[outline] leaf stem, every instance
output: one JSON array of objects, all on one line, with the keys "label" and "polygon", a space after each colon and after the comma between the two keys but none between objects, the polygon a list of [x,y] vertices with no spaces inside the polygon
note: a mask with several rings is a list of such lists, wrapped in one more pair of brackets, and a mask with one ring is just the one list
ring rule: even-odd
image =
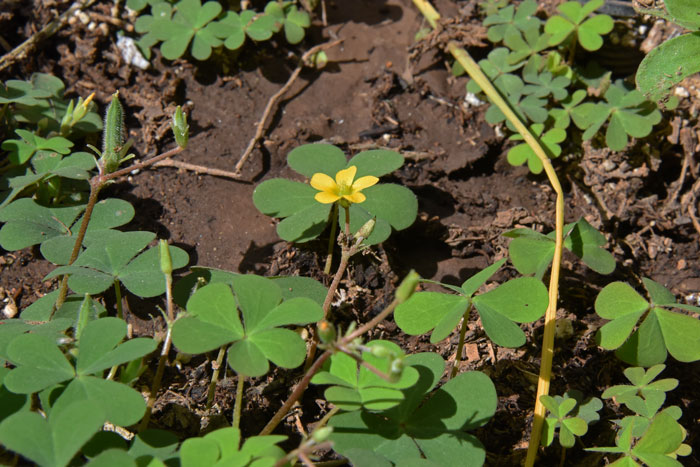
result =
[{"label": "leaf stem", "polygon": [[219,350],[216,361],[216,366],[213,371],[210,383],[208,390],[206,409],[207,411],[211,409],[215,397],[215,393],[221,367],[223,363],[223,359],[225,355],[226,346],[222,346]]},{"label": "leaf stem", "polygon": [[459,363],[462,359],[462,355],[465,339],[468,321],[472,307],[471,301],[468,307],[463,316],[462,323],[460,330],[458,345],[455,356],[455,362],[453,367],[451,373],[450,379],[455,377],[458,371]]},{"label": "leaf stem", "polygon": [[237,374],[237,383],[235,401],[234,406],[232,426],[239,429],[242,406],[243,392],[245,380],[245,376],[241,374]]},{"label": "leaf stem", "polygon": [[158,365],[151,388],[149,396],[147,401],[145,414],[139,426],[138,432],[144,431],[148,426],[156,398],[157,393],[160,388],[161,383],[164,372],[165,365],[171,346],[172,340],[170,323],[168,323],[168,328],[165,341],[161,353]]},{"label": "leaf stem", "polygon": [[123,319],[123,314],[122,299],[121,292],[120,283],[118,279],[114,279],[114,284],[115,296],[117,312],[117,316],[119,319]]}]

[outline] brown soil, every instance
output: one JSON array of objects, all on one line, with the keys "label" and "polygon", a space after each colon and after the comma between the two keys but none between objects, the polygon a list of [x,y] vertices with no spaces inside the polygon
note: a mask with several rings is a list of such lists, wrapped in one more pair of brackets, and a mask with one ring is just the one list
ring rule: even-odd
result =
[{"label": "brown soil", "polygon": [[[306,274],[328,283],[321,271],[323,242],[291,246],[279,240],[273,220],[257,212],[250,197],[257,183],[273,177],[300,178],[285,165],[287,152],[304,143],[329,140],[351,153],[379,145],[404,152],[407,164],[389,178],[410,187],[419,198],[419,218],[411,228],[395,234],[382,246],[352,266],[342,287],[349,293],[352,319],[362,319],[384,306],[400,277],[413,267],[424,277],[455,284],[507,254],[508,241],[499,234],[521,225],[548,231],[553,229],[554,195],[544,176],[531,176],[526,168],[509,166],[504,156],[511,143],[499,137],[483,119],[484,107],[469,107],[464,100],[466,78],[453,78],[446,67],[447,59],[437,48],[417,49],[413,36],[424,23],[409,0],[328,1],[328,27],[316,24],[304,43],[295,48],[277,41],[246,47],[236,62],[221,55],[201,64],[192,59],[169,62],[157,56],[148,72],[127,66],[118,55],[114,26],[89,27],[76,21],[43,44],[31,56],[0,74],[0,80],[26,78],[34,71],[51,72],[65,81],[69,95],[95,94],[101,105],[118,89],[129,116],[127,123],[142,159],[174,145],[167,130],[167,117],[179,103],[190,110],[191,144],[178,160],[231,171],[246,147],[269,98],[286,82],[303,50],[333,38],[343,39],[342,44],[327,51],[331,64],[323,71],[304,71],[272,115],[263,139],[243,169],[244,182],[164,168],[143,171],[110,187],[104,195],[119,196],[135,204],[138,217],[125,228],[150,230],[187,250],[193,265],[264,274]],[[649,277],[669,287],[682,300],[696,300],[700,289],[698,234],[691,221],[688,198],[696,172],[698,85],[676,113],[667,112],[652,137],[632,144],[621,154],[572,141],[564,150],[572,156],[554,161],[566,190],[567,222],[583,217],[606,234],[619,266],[611,276],[600,276],[566,255],[562,280],[560,317],[573,320],[574,335],[557,342],[552,393],[559,394],[573,388],[598,397],[607,386],[623,382],[622,364],[594,344],[593,333],[601,324],[593,310],[593,298],[604,285],[617,279],[638,284],[641,277]],[[486,371],[496,383],[500,403],[496,417],[477,434],[488,450],[488,465],[517,465],[527,446],[538,368],[542,322],[526,327],[529,342],[520,349],[495,348],[474,325],[469,335],[468,357],[459,368]],[[198,434],[210,371],[204,359],[194,360],[180,369],[169,367],[166,377],[168,389],[158,402],[154,422],[185,437]],[[55,285],[41,280],[52,268],[32,249],[3,253],[0,286],[3,292],[16,294],[21,310]],[[243,432],[254,435],[282,402],[299,372],[279,372],[252,382],[246,391]],[[8,2],[0,8],[1,35],[14,47],[72,2]],[[681,387],[670,394],[669,403],[681,405],[690,446],[699,444],[700,364],[680,364],[669,358],[664,376],[679,378]],[[479,58],[488,52],[474,1],[441,0],[435,4],[445,17],[461,17],[472,53]],[[582,441],[588,446],[605,446],[614,441],[610,420],[620,414],[619,408],[608,402],[599,421]],[[153,302],[144,303],[128,296],[136,333],[151,333],[159,327]],[[434,349],[425,338],[406,337],[390,321],[377,332],[403,345],[407,351]],[[602,465],[605,460],[578,447],[568,451],[566,465]],[[231,417],[233,376],[221,382],[216,403],[225,417]],[[316,404],[312,387],[299,415],[304,426],[318,419],[325,409]],[[457,336],[452,336],[437,349],[453,362]],[[560,452],[555,446],[546,450],[541,465],[558,465]],[[108,15],[113,2],[100,1],[89,10]],[[684,157],[689,161],[689,175],[680,187],[678,180]],[[294,416],[282,430],[298,440]],[[683,462],[700,466],[697,450]]]}]

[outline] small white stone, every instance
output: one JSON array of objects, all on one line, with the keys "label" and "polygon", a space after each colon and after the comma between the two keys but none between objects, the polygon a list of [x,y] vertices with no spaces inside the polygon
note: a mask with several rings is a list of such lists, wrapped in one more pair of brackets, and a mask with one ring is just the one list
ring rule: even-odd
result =
[{"label": "small white stone", "polygon": [[479,106],[485,104],[485,102],[479,99],[474,93],[468,92],[467,92],[464,99],[466,103],[470,106]]},{"label": "small white stone", "polygon": [[686,98],[690,96],[690,93],[685,88],[681,86],[677,86],[674,91],[675,95],[679,97]]},{"label": "small white stone", "polygon": [[646,34],[648,30],[648,26],[646,25],[640,25],[638,28],[638,34],[641,36],[647,35]]},{"label": "small white stone", "polygon": [[120,51],[123,58],[126,62],[143,70],[147,69],[151,64],[143,56],[132,38],[125,36],[120,36],[117,41],[116,45]]}]

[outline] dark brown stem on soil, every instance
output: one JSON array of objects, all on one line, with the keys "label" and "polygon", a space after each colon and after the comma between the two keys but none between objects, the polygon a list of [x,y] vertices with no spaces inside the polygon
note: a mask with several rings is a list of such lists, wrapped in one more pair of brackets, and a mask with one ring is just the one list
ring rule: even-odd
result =
[{"label": "dark brown stem on soil", "polygon": [[225,355],[226,346],[222,346],[219,351],[216,361],[216,366],[213,371],[210,384],[208,389],[208,393],[206,409],[208,412],[211,408],[215,397],[215,393],[221,367],[223,363],[223,359]]},{"label": "dark brown stem on soil", "polygon": [[297,385],[292,393],[259,434],[260,436],[270,434],[279,424],[287,414],[296,401],[302,396],[309,383],[312,378],[320,369],[325,361],[332,355],[332,351],[325,351],[311,366],[302,379]]},{"label": "dark brown stem on soil", "polygon": [[283,87],[272,96],[270,98],[258,123],[254,137],[250,141],[246,149],[234,168],[235,173],[240,173],[242,167],[253,151],[257,143],[261,138],[265,130],[267,120],[276,102],[287,92],[298,77],[304,67],[312,56],[322,50],[330,48],[335,46],[342,42],[342,40],[337,40],[332,42],[321,44],[314,47],[305,52],[302,56],[297,67],[293,72],[288,80]]},{"label": "dark brown stem on soil", "polygon": [[457,375],[459,363],[462,359],[462,354],[464,345],[468,319],[471,311],[471,302],[463,316],[462,325],[460,331],[458,345],[455,357],[455,361],[454,366],[452,369],[450,378],[453,378]]},{"label": "dark brown stem on soil", "polygon": [[[96,205],[100,191],[104,184],[97,176],[90,180],[90,192],[86,209],[84,213],[83,218],[68,264],[69,265],[73,264],[77,258],[79,254],[94,207]],[[49,319],[52,317],[55,312],[63,306],[68,292],[68,281],[69,275],[67,274],[62,277],[60,286],[59,295],[53,309]]]}]

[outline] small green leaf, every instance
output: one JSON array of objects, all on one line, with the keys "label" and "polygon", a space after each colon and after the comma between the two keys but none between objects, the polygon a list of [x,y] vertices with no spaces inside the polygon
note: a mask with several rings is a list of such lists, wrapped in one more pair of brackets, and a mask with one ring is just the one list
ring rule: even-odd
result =
[{"label": "small green leaf", "polygon": [[287,158],[288,165],[297,172],[309,178],[314,174],[320,172],[334,178],[337,172],[345,168],[347,164],[347,160],[343,151],[334,145],[319,143],[313,144],[306,144],[293,149],[289,154]]},{"label": "small green leaf", "polygon": [[378,177],[388,174],[401,167],[404,163],[404,159],[402,155],[395,151],[380,149],[364,151],[357,154],[347,163],[347,167],[354,166],[358,168],[355,177],[356,179],[365,176],[370,175]]},{"label": "small green leaf", "polygon": [[38,334],[22,334],[11,341],[7,348],[8,359],[17,366],[5,376],[3,383],[6,388],[14,393],[27,394],[34,393],[60,382],[73,378],[75,374],[74,369],[54,342],[46,336]]},{"label": "small green leaf", "polygon": [[48,416],[48,421],[35,412],[19,412],[5,419],[0,425],[0,441],[8,448],[32,460],[42,467],[49,466],[63,467],[67,465],[78,451],[102,426],[105,420],[104,414],[96,403],[91,401],[80,401],[72,404],[64,410],[57,412],[53,412]]}]

